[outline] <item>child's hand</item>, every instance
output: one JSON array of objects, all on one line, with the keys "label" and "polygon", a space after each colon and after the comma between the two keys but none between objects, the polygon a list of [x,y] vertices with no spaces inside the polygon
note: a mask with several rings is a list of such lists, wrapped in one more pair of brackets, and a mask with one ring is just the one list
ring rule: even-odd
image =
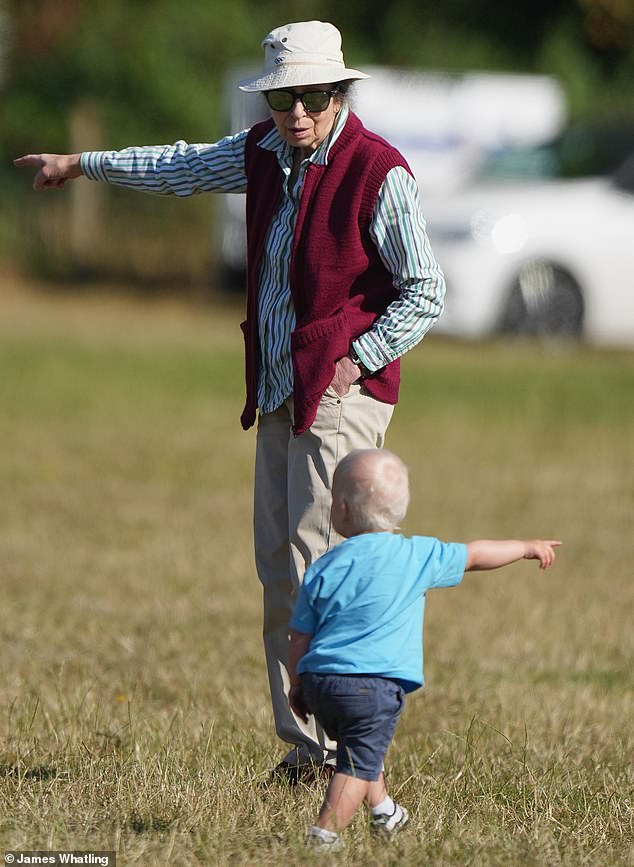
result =
[{"label": "child's hand", "polygon": [[555,540],[546,541],[537,539],[525,542],[525,548],[524,559],[537,559],[540,563],[540,568],[545,569],[551,566],[555,559],[555,548],[561,545],[561,541]]},{"label": "child's hand", "polygon": [[289,692],[289,703],[291,708],[304,723],[307,723],[310,711],[305,702],[302,690],[301,684],[291,685]]}]

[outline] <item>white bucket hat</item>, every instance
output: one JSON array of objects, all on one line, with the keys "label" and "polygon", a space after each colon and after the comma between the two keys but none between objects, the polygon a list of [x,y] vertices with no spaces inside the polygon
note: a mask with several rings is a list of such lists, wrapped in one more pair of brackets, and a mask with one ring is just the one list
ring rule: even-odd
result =
[{"label": "white bucket hat", "polygon": [[357,70],[345,68],[341,46],[342,38],[338,29],[332,24],[319,21],[311,21],[287,24],[271,31],[262,42],[265,53],[263,71],[259,75],[237,82],[242,91],[255,92],[281,88],[322,83],[331,83],[351,79],[363,79],[371,77]]}]

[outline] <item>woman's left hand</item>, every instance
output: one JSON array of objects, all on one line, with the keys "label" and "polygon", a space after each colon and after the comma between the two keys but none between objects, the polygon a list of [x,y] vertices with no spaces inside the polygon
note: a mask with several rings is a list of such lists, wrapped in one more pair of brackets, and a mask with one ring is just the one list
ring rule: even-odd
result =
[{"label": "woman's left hand", "polygon": [[344,356],[336,362],[336,366],[335,373],[329,387],[333,389],[339,397],[343,397],[350,391],[350,386],[360,378],[361,374],[361,370],[348,356]]}]

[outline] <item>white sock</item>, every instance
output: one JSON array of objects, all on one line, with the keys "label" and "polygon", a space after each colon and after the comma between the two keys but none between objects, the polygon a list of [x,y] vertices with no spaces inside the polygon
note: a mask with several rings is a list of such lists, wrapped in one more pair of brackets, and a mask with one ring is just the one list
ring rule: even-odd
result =
[{"label": "white sock", "polygon": [[381,803],[371,808],[371,812],[373,816],[376,816],[385,814],[391,816],[394,812],[396,806],[394,802],[389,795],[381,802]]},{"label": "white sock", "polygon": [[310,836],[318,837],[324,840],[324,841],[331,842],[337,839],[338,836],[336,832],[330,831],[326,829],[321,828],[318,826],[313,825],[310,830]]}]

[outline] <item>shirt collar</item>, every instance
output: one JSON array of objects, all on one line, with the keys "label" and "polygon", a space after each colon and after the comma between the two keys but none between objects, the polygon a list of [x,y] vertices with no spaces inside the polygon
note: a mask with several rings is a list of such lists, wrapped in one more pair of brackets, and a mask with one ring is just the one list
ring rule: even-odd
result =
[{"label": "shirt collar", "polygon": [[[311,155],[307,160],[318,165],[327,165],[330,150],[344,128],[349,112],[347,104],[343,103],[340,111],[336,116],[331,132]],[[280,162],[284,164],[292,162],[292,146],[283,141],[276,127],[275,127],[257,143],[259,147],[275,152]]]}]

